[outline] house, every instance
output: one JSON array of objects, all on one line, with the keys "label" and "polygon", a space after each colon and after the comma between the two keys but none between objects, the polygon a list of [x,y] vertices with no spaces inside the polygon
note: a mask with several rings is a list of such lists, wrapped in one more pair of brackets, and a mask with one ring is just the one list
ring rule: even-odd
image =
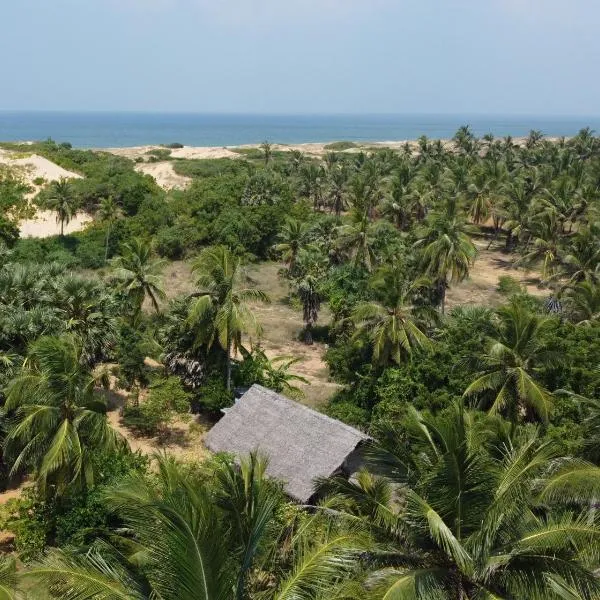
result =
[{"label": "house", "polygon": [[212,452],[225,452],[243,457],[252,451],[257,450],[268,457],[267,475],[284,482],[284,489],[288,495],[299,502],[307,503],[314,493],[314,479],[341,473],[351,475],[357,468],[359,461],[359,447],[369,436],[339,421],[322,414],[259,385],[254,385],[244,393],[234,406],[226,410],[224,417],[206,434],[205,443]]}]

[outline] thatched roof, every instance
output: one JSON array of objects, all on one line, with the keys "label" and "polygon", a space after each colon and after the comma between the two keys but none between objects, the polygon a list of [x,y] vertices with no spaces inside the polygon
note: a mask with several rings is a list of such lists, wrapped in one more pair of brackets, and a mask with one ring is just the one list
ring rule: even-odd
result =
[{"label": "thatched roof", "polygon": [[301,502],[306,502],[313,494],[313,480],[318,477],[326,477],[334,474],[362,441],[368,439],[367,435],[343,423],[313,410],[259,385],[253,385],[208,433],[205,438],[205,444],[212,452],[228,452],[242,457],[255,449],[269,457],[267,472],[270,476],[282,480],[287,494]]}]

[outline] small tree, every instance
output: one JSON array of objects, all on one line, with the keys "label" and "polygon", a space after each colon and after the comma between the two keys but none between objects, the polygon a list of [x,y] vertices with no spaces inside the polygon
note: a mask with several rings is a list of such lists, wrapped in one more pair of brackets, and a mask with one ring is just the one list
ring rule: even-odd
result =
[{"label": "small tree", "polygon": [[293,283],[303,308],[303,320],[305,324],[304,335],[304,340],[306,344],[311,345],[313,344],[312,328],[317,321],[322,299],[322,279],[325,273],[327,266],[327,259],[319,253],[318,249],[312,247],[299,251],[297,263],[297,274],[294,279]]},{"label": "small tree", "polygon": [[50,196],[48,199],[47,204],[50,209],[56,212],[57,218],[57,223],[60,223],[60,236],[64,237],[64,227],[76,216],[78,207],[78,202],[71,183],[65,178],[61,178],[60,180],[53,183],[50,189]]},{"label": "small tree", "polygon": [[119,206],[112,196],[110,196],[101,200],[98,215],[101,222],[105,223],[106,227],[105,252],[105,263],[108,259],[110,236],[112,227],[117,220],[122,217],[122,212]]},{"label": "small tree", "polygon": [[272,158],[272,145],[266,139],[260,146],[263,152],[264,156],[265,166],[269,166],[268,165]]}]

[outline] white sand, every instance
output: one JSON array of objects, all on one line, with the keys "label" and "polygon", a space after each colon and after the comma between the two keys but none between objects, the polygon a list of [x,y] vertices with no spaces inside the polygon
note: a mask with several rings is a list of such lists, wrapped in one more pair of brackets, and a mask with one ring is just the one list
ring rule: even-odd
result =
[{"label": "white sand", "polygon": [[[26,238],[42,238],[54,236],[60,234],[60,224],[56,220],[56,215],[53,211],[39,210],[34,218],[21,221],[19,227],[21,237]],[[65,224],[64,233],[69,234],[83,230],[88,223],[92,221],[92,217],[88,214],[84,213],[80,213],[67,224]]]},{"label": "white sand", "polygon": [[[0,149],[0,163],[17,170],[32,188],[32,192],[27,195],[28,200],[32,198],[44,187],[33,184],[36,178],[43,178],[46,183],[59,180],[63,178],[71,179],[76,178],[82,178],[79,174],[71,172],[43,157],[35,154],[25,157],[17,158],[11,153]],[[39,210],[34,218],[22,220],[19,225],[21,237],[48,237],[60,234],[60,225],[56,220],[56,214],[50,211]],[[64,228],[64,233],[72,233],[82,230],[92,219],[90,215],[82,213],[70,221]]]},{"label": "white sand", "polygon": [[174,171],[172,162],[167,161],[162,162],[146,163],[136,164],[135,169],[140,172],[147,174],[153,177],[158,185],[166,190],[177,189],[184,189],[188,187],[192,179],[178,174]]},{"label": "white sand", "polygon": [[22,172],[24,177],[29,184],[33,185],[33,179],[42,178],[47,182],[60,180],[62,178],[81,178],[81,175],[69,171],[61,167],[41,156],[34,154],[27,157],[17,158],[12,158],[11,153],[0,150],[0,163],[5,164],[10,167],[16,167]]}]

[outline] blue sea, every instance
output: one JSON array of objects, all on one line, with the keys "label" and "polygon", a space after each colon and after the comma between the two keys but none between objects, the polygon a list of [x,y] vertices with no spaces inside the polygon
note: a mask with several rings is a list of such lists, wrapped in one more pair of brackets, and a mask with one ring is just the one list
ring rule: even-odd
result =
[{"label": "blue sea", "polygon": [[548,136],[571,136],[585,126],[600,131],[600,117],[553,117],[441,115],[273,115],[198,114],[111,112],[0,112],[0,141],[30,141],[51,138],[58,142],[70,142],[76,147],[87,148],[123,147],[176,142],[196,146],[226,146],[259,143],[265,140],[278,143],[328,142],[346,140],[362,142],[415,139],[422,135],[432,138],[450,138],[460,126],[468,124],[476,135],[491,133],[497,136],[524,136],[532,129],[540,130]]}]

